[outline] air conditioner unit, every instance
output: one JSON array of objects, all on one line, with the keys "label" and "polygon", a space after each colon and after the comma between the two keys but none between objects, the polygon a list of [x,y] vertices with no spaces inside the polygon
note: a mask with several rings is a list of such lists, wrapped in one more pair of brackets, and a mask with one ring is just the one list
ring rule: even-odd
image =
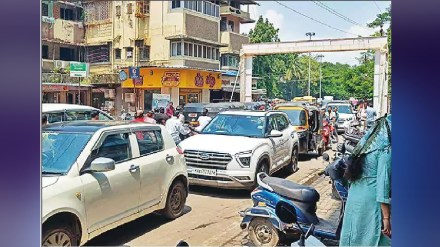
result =
[{"label": "air conditioner unit", "polygon": [[135,103],[135,94],[133,93],[126,93],[124,94],[125,102],[130,103]]},{"label": "air conditioner unit", "polygon": [[57,68],[62,68],[64,69],[69,67],[70,66],[70,62],[66,61],[59,60],[55,60],[54,63],[54,67]]}]

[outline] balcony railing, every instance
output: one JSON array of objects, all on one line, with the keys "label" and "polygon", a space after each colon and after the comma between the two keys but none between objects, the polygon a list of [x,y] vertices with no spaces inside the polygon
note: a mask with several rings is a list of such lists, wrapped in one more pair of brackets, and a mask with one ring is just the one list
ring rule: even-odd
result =
[{"label": "balcony railing", "polygon": [[77,84],[80,82],[80,78],[72,77],[70,77],[70,74],[54,73],[44,73],[43,71],[42,76],[42,83],[53,83],[68,84]]},{"label": "balcony railing", "polygon": [[250,17],[250,13],[247,12],[240,9],[235,8],[230,6],[221,6],[220,10],[220,14],[223,15],[232,15],[236,16],[240,18],[240,23],[254,23],[255,21]]}]

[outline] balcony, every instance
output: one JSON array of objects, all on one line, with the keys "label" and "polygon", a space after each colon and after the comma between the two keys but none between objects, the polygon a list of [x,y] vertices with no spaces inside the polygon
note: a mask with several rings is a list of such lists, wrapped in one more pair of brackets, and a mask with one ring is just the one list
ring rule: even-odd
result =
[{"label": "balcony", "polygon": [[54,19],[54,23],[42,22],[42,40],[53,41],[66,44],[82,44],[84,41],[84,28],[81,22],[69,21],[61,19]]},{"label": "balcony", "polygon": [[249,37],[247,36],[232,32],[228,31],[223,31],[225,32],[221,32],[221,43],[229,44],[228,45],[228,47],[224,47],[220,49],[221,54],[222,53],[233,53],[238,54],[243,44],[248,44],[249,42]]},{"label": "balcony", "polygon": [[230,6],[221,6],[220,9],[220,14],[221,16],[228,15],[232,15],[237,17],[240,18],[240,23],[253,23],[256,21],[252,19],[251,20],[250,13],[244,11]]},{"label": "balcony", "polygon": [[[42,76],[42,83],[51,83],[70,84],[79,84],[80,82],[80,78],[70,77],[70,75],[69,74],[53,73],[44,73],[43,71]],[[82,83],[80,84],[84,84],[86,83]]]}]

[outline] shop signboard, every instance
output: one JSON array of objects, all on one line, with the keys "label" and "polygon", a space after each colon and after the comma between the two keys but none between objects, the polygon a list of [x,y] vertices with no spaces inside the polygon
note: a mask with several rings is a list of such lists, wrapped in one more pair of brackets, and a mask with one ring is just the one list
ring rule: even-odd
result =
[{"label": "shop signboard", "polygon": [[152,101],[152,108],[151,110],[163,107],[164,108],[166,108],[168,103],[170,100],[170,95],[166,94],[153,94]]},{"label": "shop signboard", "polygon": [[176,87],[179,85],[180,81],[180,72],[167,71],[165,72],[164,73],[161,82],[163,86],[170,87]]},{"label": "shop signboard", "polygon": [[87,63],[75,62],[70,62],[70,77],[79,77],[84,78],[88,76],[89,68],[88,64]]},{"label": "shop signboard", "polygon": [[43,83],[42,87],[42,91],[45,92],[67,92],[69,89],[69,87],[65,85],[44,85]]}]

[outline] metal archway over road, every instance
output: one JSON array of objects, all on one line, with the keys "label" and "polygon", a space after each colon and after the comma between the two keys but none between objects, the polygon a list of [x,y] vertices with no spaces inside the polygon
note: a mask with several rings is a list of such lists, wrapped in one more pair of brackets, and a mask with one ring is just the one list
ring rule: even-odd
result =
[{"label": "metal archway over road", "polygon": [[296,41],[289,42],[267,43],[244,44],[240,52],[240,65],[245,67],[240,70],[240,102],[248,102],[252,101],[252,59],[254,56],[263,55],[294,53],[323,52],[339,52],[348,51],[375,50],[374,83],[373,104],[379,116],[382,116],[388,112],[388,90],[387,69],[388,71],[387,56],[388,52],[387,37],[363,37],[359,38],[332,39],[318,40]]}]

